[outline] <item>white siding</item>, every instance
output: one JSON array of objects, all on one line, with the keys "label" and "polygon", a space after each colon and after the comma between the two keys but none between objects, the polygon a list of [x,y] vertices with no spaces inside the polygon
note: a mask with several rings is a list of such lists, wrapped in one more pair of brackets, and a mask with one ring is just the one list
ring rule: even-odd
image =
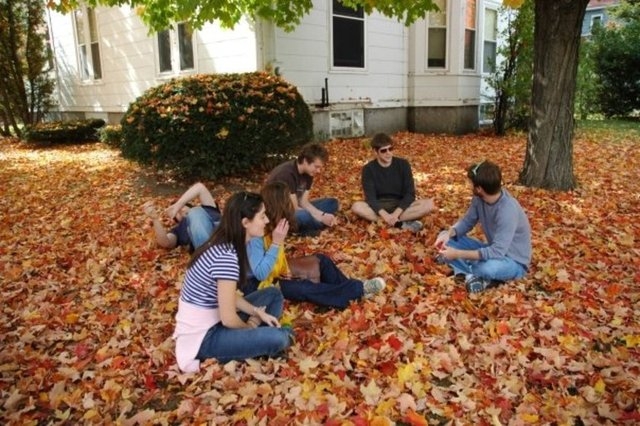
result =
[{"label": "white siding", "polygon": [[296,85],[307,102],[312,104],[320,103],[325,78],[328,78],[329,96],[331,103],[362,103],[369,107],[386,106],[405,106],[407,101],[406,82],[407,70],[407,31],[403,24],[378,14],[373,14],[365,18],[366,61],[364,70],[349,70],[331,69],[331,7],[330,0],[314,1],[314,7],[312,11],[293,32],[287,33],[279,29],[275,30],[275,57],[269,59],[277,65],[282,76]]},{"label": "white siding", "polygon": [[57,71],[57,99],[62,111],[95,112],[123,112],[133,100],[146,90],[172,77],[197,73],[255,71],[257,67],[256,38],[249,24],[243,21],[234,31],[224,30],[213,24],[206,25],[202,30],[194,32],[194,70],[166,76],[158,75],[157,54],[157,41],[155,33],[150,34],[142,22],[128,6],[110,8],[99,7],[95,10],[102,62],[102,79],[92,82],[82,82],[79,77],[72,14],[66,15],[50,12],[51,30],[55,52]]}]

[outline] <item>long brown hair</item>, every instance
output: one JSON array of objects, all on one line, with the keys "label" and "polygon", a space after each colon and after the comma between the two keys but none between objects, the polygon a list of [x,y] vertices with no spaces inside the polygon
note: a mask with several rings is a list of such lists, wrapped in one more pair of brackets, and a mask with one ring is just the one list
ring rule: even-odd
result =
[{"label": "long brown hair", "polygon": [[190,260],[188,267],[191,267],[204,252],[213,246],[217,245],[228,244],[232,245],[237,253],[240,273],[238,284],[240,286],[246,282],[246,278],[248,266],[248,256],[246,248],[246,230],[242,223],[243,219],[253,220],[262,207],[263,203],[262,197],[259,194],[250,192],[239,192],[232,195],[226,203],[223,212],[220,223],[210,238],[195,251]]},{"label": "long brown hair", "polygon": [[279,181],[275,181],[266,184],[261,190],[261,194],[265,207],[266,212],[269,222],[266,226],[265,230],[265,234],[270,234],[277,225],[280,220],[284,218],[289,222],[291,231],[296,230],[295,214],[294,207],[290,197],[289,188],[284,182]]}]

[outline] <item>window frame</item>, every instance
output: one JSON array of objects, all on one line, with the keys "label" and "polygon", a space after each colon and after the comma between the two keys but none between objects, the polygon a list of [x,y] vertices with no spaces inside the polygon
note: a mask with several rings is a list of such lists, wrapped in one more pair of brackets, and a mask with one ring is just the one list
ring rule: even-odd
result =
[{"label": "window frame", "polygon": [[[448,36],[450,24],[449,16],[450,14],[448,13],[450,9],[449,0],[443,0],[444,6],[444,12],[428,12],[426,18],[425,48],[426,50],[425,60],[426,58],[425,69],[427,71],[439,71],[448,69],[449,63],[449,47]],[[439,65],[429,66],[430,56],[430,38],[432,29],[437,30],[444,30],[444,62],[441,66]],[[444,15],[444,25],[441,26],[431,25],[431,13]]]},{"label": "window frame", "polygon": [[72,18],[74,33],[77,63],[80,80],[88,83],[101,81],[103,78],[102,56],[100,50],[100,38],[97,20],[94,8],[87,6],[82,6],[73,11]]},{"label": "window frame", "polygon": [[[363,8],[353,11],[347,7],[352,13],[348,14],[344,14],[336,13],[334,9],[335,3],[340,3],[340,0],[332,0],[330,4],[330,59],[330,69],[340,71],[366,71],[367,67],[367,24],[366,15]],[[359,59],[361,66],[357,65],[337,65],[335,44],[337,43],[335,19],[341,20],[358,22],[361,27],[361,38],[362,42],[360,48],[361,59]],[[356,45],[354,50],[359,48]]]},{"label": "window frame", "polygon": [[[187,23],[181,22],[165,30],[156,33],[154,39],[155,61],[156,71],[159,77],[193,74],[197,72],[197,63],[196,44],[194,40],[195,34],[194,30],[189,30],[190,34],[190,39],[189,41],[191,66],[185,66],[183,35],[182,28],[187,28]],[[164,54],[160,44],[160,38],[162,34],[167,34],[168,59],[169,69],[164,69],[163,65],[167,65],[160,61]]]},{"label": "window frame", "polygon": [[[472,72],[477,70],[477,51],[478,15],[477,11],[478,7],[478,0],[465,0],[465,8],[463,20],[463,61],[462,63],[464,71]],[[470,11],[470,6],[473,2],[473,27],[467,27]],[[473,36],[472,42],[472,46],[469,47],[467,38],[468,34]],[[469,59],[473,62],[472,66],[468,66]],[[471,58],[467,57],[471,54]]]},{"label": "window frame", "polygon": [[[483,33],[482,67],[482,74],[489,74],[494,73],[497,65],[497,49],[498,27],[498,19],[499,17],[497,9],[489,7],[485,7]],[[494,26],[492,29],[494,38],[492,39],[488,38],[487,29],[487,12],[492,12],[495,17],[494,22]],[[491,43],[493,46],[493,60],[492,69],[487,69],[488,62],[487,61],[487,43]]]},{"label": "window frame", "polygon": [[589,30],[589,35],[592,34],[592,33],[594,26],[594,21],[599,21],[599,25],[603,25],[604,21],[604,14],[600,13],[596,14],[591,15],[590,19]]}]

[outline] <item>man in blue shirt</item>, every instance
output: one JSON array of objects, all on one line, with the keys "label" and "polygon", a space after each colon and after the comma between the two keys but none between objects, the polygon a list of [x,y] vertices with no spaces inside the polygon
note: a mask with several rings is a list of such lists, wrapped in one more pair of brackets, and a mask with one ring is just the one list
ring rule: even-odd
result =
[{"label": "man in blue shirt", "polygon": [[[208,240],[219,223],[221,214],[212,195],[203,183],[199,182],[189,188],[178,200],[165,210],[168,217],[174,221],[175,225],[170,231],[166,230],[152,201],[145,203],[143,207],[144,212],[152,219],[154,231],[157,243],[162,247],[170,249],[180,246],[188,245],[191,252]],[[195,207],[188,203],[196,198],[200,199],[200,205]]]},{"label": "man in blue shirt", "polygon": [[[501,187],[502,179],[500,167],[489,161],[483,161],[468,168],[467,175],[472,186],[473,197],[469,208],[464,216],[449,229],[441,232],[434,243],[439,252],[438,259],[450,265],[456,275],[464,274],[467,291],[474,293],[483,291],[499,282],[521,278],[526,274],[532,257],[531,230],[527,216],[517,200],[505,189]],[[486,243],[466,236],[479,223],[486,238]]]}]

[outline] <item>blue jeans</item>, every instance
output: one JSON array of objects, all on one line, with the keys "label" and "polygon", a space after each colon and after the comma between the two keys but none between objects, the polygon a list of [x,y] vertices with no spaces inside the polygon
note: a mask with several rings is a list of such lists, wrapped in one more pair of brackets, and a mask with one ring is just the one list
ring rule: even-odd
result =
[{"label": "blue jeans", "polygon": [[211,218],[203,208],[199,206],[190,209],[188,214],[185,218],[187,225],[187,231],[193,248],[196,249],[210,238],[219,222],[213,222]]},{"label": "blue jeans", "polygon": [[[278,279],[283,296],[288,300],[299,302],[309,302],[318,305],[341,309],[346,308],[352,300],[356,301],[362,298],[364,293],[363,282],[359,280],[346,277],[329,257],[323,254],[315,254],[320,260],[320,282],[318,283],[305,279]],[[255,291],[259,283],[257,279],[252,278],[247,286],[242,289],[246,292]]]},{"label": "blue jeans", "polygon": [[[452,268],[455,274],[469,274],[490,280],[505,281],[522,278],[526,273],[526,268],[519,263],[508,257],[498,258],[500,259],[473,260],[457,259],[447,262]],[[450,238],[447,244],[450,247],[462,250],[476,250],[489,245],[467,236],[461,236],[456,239]]]},{"label": "blue jeans", "polygon": [[[295,213],[295,217],[297,224],[297,232],[302,235],[304,235],[310,231],[315,231],[323,229],[326,226],[321,222],[314,219],[308,211],[303,209],[298,209]],[[331,214],[335,214],[339,207],[338,199],[333,198],[319,198],[311,201],[311,204],[321,211]]]},{"label": "blue jeans", "polygon": [[[278,328],[265,325],[256,328],[238,329],[231,329],[220,323],[209,329],[201,345],[196,359],[203,360],[209,358],[214,358],[223,363],[233,360],[241,360],[263,356],[268,356],[272,357],[280,355],[291,343],[291,329],[287,327],[283,328]],[[245,299],[255,306],[266,306],[266,312],[278,318],[282,315],[284,297],[276,287],[270,287],[247,295]],[[239,312],[240,317],[244,320],[248,320],[248,315]]]}]

